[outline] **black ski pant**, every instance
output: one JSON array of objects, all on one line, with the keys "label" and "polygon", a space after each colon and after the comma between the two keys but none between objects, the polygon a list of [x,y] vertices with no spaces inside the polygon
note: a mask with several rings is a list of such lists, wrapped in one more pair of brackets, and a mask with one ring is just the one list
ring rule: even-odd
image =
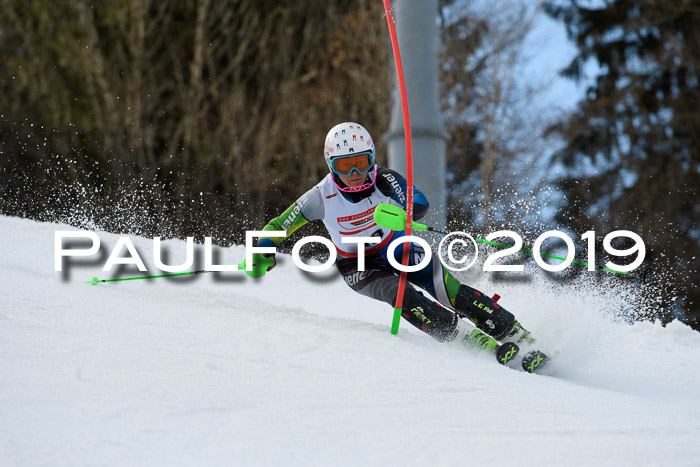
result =
[{"label": "black ski pant", "polygon": [[[423,270],[408,273],[402,308],[402,317],[410,323],[440,341],[448,341],[454,339],[458,317],[467,318],[477,327],[498,340],[507,337],[515,325],[515,316],[499,305],[491,298],[481,292],[461,283],[451,300],[445,285],[445,273],[439,260],[433,255],[429,264]],[[385,302],[395,307],[399,284],[399,272],[393,268],[382,254],[376,253],[365,257],[365,270],[359,272],[357,258],[343,258],[336,261],[336,265],[347,285],[360,294]],[[423,249],[412,244],[410,265],[420,263],[424,254]],[[431,297],[427,297],[417,290],[414,285],[426,291]],[[446,307],[453,307],[456,312]]]},{"label": "black ski pant", "polygon": [[[436,266],[434,258],[430,265],[420,271],[408,273],[402,308],[402,317],[414,326],[422,330],[440,341],[450,341],[456,330],[458,316],[452,311],[443,307],[438,303],[420,293],[412,284],[416,285],[435,296],[435,287],[432,268]],[[355,291],[371,298],[385,302],[395,307],[399,284],[399,273],[379,254],[374,254],[365,258],[365,271],[358,271],[357,258],[344,258],[337,261],[336,265],[345,282]]]}]

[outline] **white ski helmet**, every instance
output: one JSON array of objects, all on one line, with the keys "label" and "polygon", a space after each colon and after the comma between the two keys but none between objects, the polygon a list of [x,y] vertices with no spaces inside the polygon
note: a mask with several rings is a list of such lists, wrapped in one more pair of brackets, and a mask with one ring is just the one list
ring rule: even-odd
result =
[{"label": "white ski helmet", "polygon": [[[376,179],[375,148],[373,141],[369,133],[362,125],[352,122],[345,122],[336,125],[329,131],[326,137],[324,151],[324,156],[330,172],[336,185],[341,191],[350,192],[354,192],[361,191],[368,188],[373,185]],[[333,159],[368,153],[370,160],[368,177],[370,178],[369,182],[357,187],[341,187],[336,180],[336,175],[333,168]]]},{"label": "white ski helmet", "polygon": [[336,125],[329,131],[326,137],[324,152],[325,159],[330,171],[332,171],[331,159],[344,156],[370,151],[374,161],[375,146],[369,133],[362,125],[352,122],[345,122]]}]

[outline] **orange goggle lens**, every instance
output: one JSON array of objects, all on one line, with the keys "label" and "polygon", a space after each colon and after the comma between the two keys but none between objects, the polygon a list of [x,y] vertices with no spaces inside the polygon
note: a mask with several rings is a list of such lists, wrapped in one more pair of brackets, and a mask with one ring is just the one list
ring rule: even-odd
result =
[{"label": "orange goggle lens", "polygon": [[373,164],[372,155],[371,153],[364,153],[362,154],[354,155],[337,158],[332,160],[332,167],[334,172],[340,175],[349,176],[352,171],[356,171],[360,174],[363,174],[369,171]]}]

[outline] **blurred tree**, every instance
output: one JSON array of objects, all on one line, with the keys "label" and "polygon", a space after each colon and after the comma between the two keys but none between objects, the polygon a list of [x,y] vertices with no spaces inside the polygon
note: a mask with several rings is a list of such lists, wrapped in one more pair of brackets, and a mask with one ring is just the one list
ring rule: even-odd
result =
[{"label": "blurred tree", "polygon": [[[547,125],[557,113],[539,111],[537,96],[546,89],[546,83],[524,83],[519,73],[528,59],[524,41],[532,30],[541,6],[540,2],[510,0],[496,3],[483,1],[469,2],[452,0],[443,2],[442,13],[444,50],[442,55],[441,104],[450,141],[448,145],[449,201],[452,229],[466,226],[486,232],[493,231],[496,224],[518,225],[522,232],[528,211],[523,199],[530,203],[542,187],[543,174],[532,168],[551,151],[552,142],[543,137]],[[532,173],[537,175],[527,180]]]},{"label": "blurred tree", "polygon": [[153,235],[215,235],[240,239],[247,227],[259,226],[327,172],[321,150],[327,130],[339,121],[359,120],[378,136],[388,129],[387,52],[381,2],[367,0],[328,2],[317,0],[285,3],[255,0],[187,0],[160,2],[145,0],[68,0],[63,2],[0,0],[0,212],[48,220],[94,223],[97,228]]},{"label": "blurred tree", "polygon": [[676,316],[688,318],[696,327],[700,324],[698,311],[700,271],[700,204],[698,198],[700,187],[700,32],[700,1],[692,0],[635,2],[630,0],[608,0],[598,7],[590,7],[590,1],[550,1],[546,7],[549,13],[565,22],[570,36],[579,47],[579,54],[565,71],[566,76],[579,79],[587,61],[596,61],[599,67],[597,76],[575,114],[566,122],[552,128],[566,139],[567,145],[557,157],[570,169],[570,176],[560,183],[568,198],[568,205],[559,214],[560,219],[582,232],[591,229],[602,234],[618,229],[632,230],[641,235],[650,251],[643,271],[649,302],[658,304],[659,314],[667,319]]}]

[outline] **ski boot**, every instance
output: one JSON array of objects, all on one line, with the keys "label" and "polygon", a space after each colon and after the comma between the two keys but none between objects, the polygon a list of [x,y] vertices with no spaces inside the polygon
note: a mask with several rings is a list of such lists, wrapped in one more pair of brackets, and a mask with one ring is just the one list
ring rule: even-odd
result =
[{"label": "ski boot", "polygon": [[[497,303],[501,296],[496,294],[491,297],[486,296],[481,292],[466,285],[462,284],[457,291],[454,302],[454,309],[458,315],[469,320],[477,327],[487,333],[498,341],[504,342],[516,328],[520,329],[521,327],[516,320],[514,315]],[[511,340],[514,344],[519,343]]]},{"label": "ski boot", "polygon": [[535,344],[536,340],[527,329],[526,329],[516,320],[511,330],[502,340],[505,342],[512,342],[520,345],[524,345],[531,346]]},{"label": "ski boot", "polygon": [[494,353],[499,363],[504,365],[513,360],[518,355],[519,349],[517,344],[510,342],[505,343],[501,345],[494,339],[479,329],[473,329],[464,321],[459,318],[455,332],[455,338],[465,345],[482,350],[489,353]]}]

